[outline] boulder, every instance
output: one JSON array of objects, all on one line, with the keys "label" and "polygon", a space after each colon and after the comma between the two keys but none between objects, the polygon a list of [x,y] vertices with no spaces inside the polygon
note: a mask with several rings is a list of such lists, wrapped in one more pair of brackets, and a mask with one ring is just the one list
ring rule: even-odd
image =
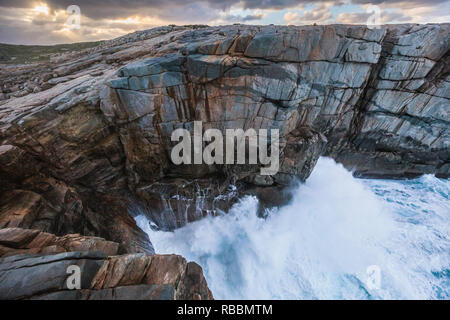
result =
[{"label": "boulder", "polygon": [[[82,252],[77,251],[57,254],[23,254],[5,258],[0,258],[0,299],[6,300],[19,299],[56,300],[126,300],[130,299],[143,300],[172,300],[176,299],[191,300],[204,300],[213,299],[200,266],[193,262],[187,263],[184,258],[174,255],[158,255],[148,256],[144,254],[133,254],[117,256],[105,257],[104,253],[89,251]],[[80,288],[73,288],[68,286],[69,276],[75,274],[71,271],[75,265],[80,269]]]},{"label": "boulder", "polygon": [[[148,236],[138,228],[131,215],[145,213],[160,229],[171,230],[208,215],[224,213],[242,194],[257,194],[264,206],[281,205],[269,194],[297,181],[304,181],[309,177],[318,158],[324,155],[336,159],[357,175],[393,178],[432,174],[442,177],[450,177],[449,120],[449,61],[450,23],[422,25],[390,25],[375,29],[352,25],[310,26],[254,26],[240,25],[213,27],[159,27],[107,41],[86,51],[67,53],[52,59],[51,63],[17,66],[1,66],[0,83],[8,99],[0,102],[0,226],[37,229],[61,237],[67,234],[100,237],[119,244],[118,253],[155,253]],[[176,144],[170,139],[175,129],[185,128],[193,137],[195,121],[202,121],[203,131],[213,128],[225,134],[227,129],[280,130],[280,171],[266,176],[261,174],[262,164],[228,165],[221,164],[175,165],[169,156]],[[64,246],[52,244],[46,250],[60,251]],[[36,85],[37,78],[41,92],[26,90]]]}]

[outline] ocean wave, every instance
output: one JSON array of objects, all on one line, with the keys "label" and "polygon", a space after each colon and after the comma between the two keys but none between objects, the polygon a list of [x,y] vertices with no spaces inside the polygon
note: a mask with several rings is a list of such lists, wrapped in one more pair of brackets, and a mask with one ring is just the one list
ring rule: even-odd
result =
[{"label": "ocean wave", "polygon": [[[258,200],[254,197],[245,197],[232,207],[229,213],[218,217],[208,217],[171,232],[155,231],[150,228],[148,220],[143,216],[136,217],[138,225],[148,233],[158,253],[177,253],[202,265],[209,285],[216,299],[450,299],[450,232],[449,181],[427,176],[412,180],[374,180],[356,179],[342,166],[327,158],[321,158],[310,178],[305,182],[292,189],[293,197],[292,201],[279,209],[271,210],[265,219],[257,217]],[[380,272],[374,282],[373,270]]]}]

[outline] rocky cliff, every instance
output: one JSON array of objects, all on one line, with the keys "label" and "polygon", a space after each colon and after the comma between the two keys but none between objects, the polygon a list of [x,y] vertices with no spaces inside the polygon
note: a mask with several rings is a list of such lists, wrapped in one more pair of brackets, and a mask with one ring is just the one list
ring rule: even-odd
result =
[{"label": "rocky cliff", "polygon": [[[118,253],[155,253],[148,238],[136,225],[131,216],[143,212],[160,228],[170,230],[209,214],[213,215],[226,210],[242,194],[256,194],[261,200],[262,206],[278,205],[286,199],[282,188],[296,179],[306,180],[321,155],[333,157],[360,176],[389,177],[411,177],[426,173],[449,178],[450,166],[449,131],[450,115],[449,52],[450,24],[391,25],[375,29],[346,25],[287,27],[279,26],[162,27],[136,33],[103,43],[94,48],[61,56],[49,63],[34,65],[0,67],[2,91],[0,105],[0,226],[35,229],[61,236],[71,233],[100,237],[118,243]],[[259,165],[174,165],[169,158],[172,148],[171,133],[178,128],[187,128],[192,134],[194,121],[202,121],[203,129],[280,129],[280,172],[271,176],[260,176]]]},{"label": "rocky cliff", "polygon": [[[67,300],[121,300],[130,299],[171,300],[175,299],[190,300],[198,300],[213,299],[212,294],[208,288],[200,266],[193,262],[187,263],[183,257],[175,255],[147,255],[143,253],[133,254],[117,255],[118,244],[96,237],[87,237],[73,234],[60,237],[37,230],[14,228],[5,228],[0,230],[0,300],[8,299]],[[69,288],[71,268],[79,266],[80,274],[79,288]]]}]

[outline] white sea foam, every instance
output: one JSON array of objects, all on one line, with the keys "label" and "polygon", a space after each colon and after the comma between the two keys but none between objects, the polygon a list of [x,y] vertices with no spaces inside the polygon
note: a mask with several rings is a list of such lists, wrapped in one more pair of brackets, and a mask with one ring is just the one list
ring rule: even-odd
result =
[{"label": "white sea foam", "polygon": [[[217,299],[391,299],[450,298],[450,213],[449,198],[450,182],[429,176],[409,181],[365,180],[354,179],[348,171],[330,159],[322,157],[308,181],[294,189],[292,202],[277,210],[273,210],[265,220],[256,216],[258,202],[253,196],[244,198],[232,208],[228,214],[216,218],[209,217],[172,232],[152,231],[145,216],[137,216],[136,221],[149,235],[158,253],[176,253],[197,262],[203,267],[209,286]],[[377,265],[381,271],[380,287],[376,288],[367,285],[367,267]]]}]

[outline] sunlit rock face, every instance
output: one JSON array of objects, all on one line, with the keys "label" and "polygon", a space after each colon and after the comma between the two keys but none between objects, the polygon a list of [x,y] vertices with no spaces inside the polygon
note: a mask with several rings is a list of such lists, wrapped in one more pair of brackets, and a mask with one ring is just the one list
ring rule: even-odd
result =
[{"label": "sunlit rock face", "polygon": [[[306,180],[319,157],[325,152],[328,139],[338,141],[346,135],[356,114],[357,104],[371,73],[373,65],[379,60],[382,49],[380,43],[387,31],[344,26],[320,27],[253,27],[231,26],[220,28],[212,28],[175,34],[167,45],[163,45],[156,56],[128,64],[119,70],[116,77],[109,80],[102,94],[101,109],[111,122],[120,127],[119,131],[126,155],[129,187],[136,189],[152,218],[162,228],[171,229],[220,210],[226,211],[237,195],[227,189],[228,183],[243,184],[242,189],[272,186],[289,185],[293,179]],[[260,166],[241,165],[237,166],[215,165],[173,166],[169,157],[175,144],[170,138],[176,128],[186,128],[193,134],[194,121],[201,121],[204,129],[213,128],[221,130],[225,135],[226,129],[278,129],[280,133],[280,170],[276,175],[266,177],[259,174]],[[188,183],[193,179],[200,179],[198,184]],[[260,190],[255,190],[257,195],[265,194]]]},{"label": "sunlit rock face", "polygon": [[279,129],[281,138],[281,167],[279,172],[268,179],[264,179],[264,185],[289,184],[290,178],[297,177],[303,180],[307,178],[327,143],[327,135],[337,140],[347,133],[355,114],[356,105],[370,76],[372,66],[380,59],[382,39],[387,31],[344,26],[291,28],[285,27],[243,27],[233,26],[186,33],[174,36],[170,45],[162,47],[158,56],[128,64],[119,70],[118,77],[110,80],[102,101],[102,110],[110,117],[111,122],[120,124],[121,136],[127,155],[127,167],[132,184],[139,185],[174,173],[178,176],[195,177],[215,173],[223,174],[234,181],[243,180],[250,182],[263,181],[258,175],[259,167],[250,168],[243,166],[230,169],[223,166],[193,166],[173,167],[168,157],[174,144],[170,138],[174,129],[181,127],[192,130],[194,121],[202,121],[203,127],[221,129],[225,135],[225,129]]},{"label": "sunlit rock face", "polygon": [[449,177],[450,142],[449,129],[450,114],[449,53],[449,24],[439,25],[414,26],[406,25],[389,27],[387,34],[382,43],[382,55],[367,84],[359,106],[359,115],[354,120],[355,128],[351,128],[350,139],[330,148],[334,157],[360,174],[379,177],[392,177],[415,176],[425,173],[434,174],[441,177]]},{"label": "sunlit rock face", "polygon": [[[148,238],[134,223],[127,211],[146,213],[159,228],[171,230],[202,217],[226,210],[241,194],[250,193],[265,197],[266,206],[278,205],[276,192],[296,179],[306,180],[321,155],[331,156],[359,175],[393,177],[414,176],[425,172],[449,177],[449,24],[385,26],[379,29],[345,25],[292,27],[239,25],[193,29],[185,27],[162,27],[136,33],[104,43],[98,47],[60,57],[51,64],[11,67],[0,78],[8,88],[7,99],[0,102],[0,172],[2,179],[1,226],[36,228],[59,235],[74,233],[100,236],[120,244],[119,252],[153,252]],[[203,130],[214,128],[224,133],[226,129],[278,129],[280,133],[280,168],[277,174],[266,176],[260,174],[261,165],[174,165],[169,155],[176,143],[171,141],[172,131],[183,127],[193,133],[194,121],[201,121]],[[20,216],[11,215],[11,208],[16,205],[21,198]],[[39,89],[27,90],[29,81],[39,84]]]}]

